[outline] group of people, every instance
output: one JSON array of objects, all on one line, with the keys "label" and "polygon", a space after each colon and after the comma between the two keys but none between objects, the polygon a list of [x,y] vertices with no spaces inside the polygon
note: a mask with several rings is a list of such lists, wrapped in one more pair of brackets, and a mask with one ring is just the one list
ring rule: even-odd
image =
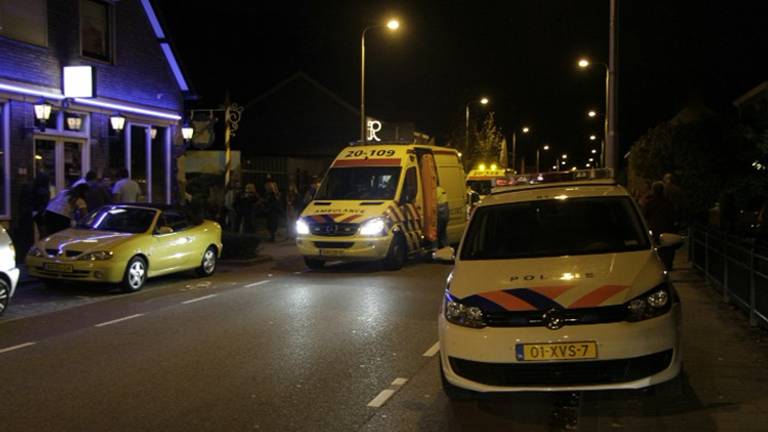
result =
[{"label": "group of people", "polygon": [[138,202],[141,192],[139,184],[130,178],[128,170],[123,168],[118,171],[118,179],[112,186],[104,179],[98,177],[94,171],[90,171],[83,177],[75,181],[68,187],[52,194],[51,178],[44,172],[39,172],[31,184],[26,185],[20,196],[20,210],[21,214],[19,230],[27,242],[32,242],[41,237],[47,236],[71,227],[82,221],[89,212],[102,206],[113,202],[126,203]]},{"label": "group of people", "polygon": [[266,226],[271,241],[275,241],[280,220],[284,218],[288,236],[293,237],[293,228],[296,220],[303,209],[312,199],[319,185],[319,180],[316,176],[312,176],[312,181],[302,194],[295,183],[290,182],[285,195],[281,194],[277,182],[268,174],[263,187],[263,192],[259,193],[254,183],[247,183],[243,189],[238,182],[233,182],[225,193],[222,211],[219,217],[221,223],[227,230],[239,233],[252,234],[256,232],[256,221],[263,217],[266,222]]}]

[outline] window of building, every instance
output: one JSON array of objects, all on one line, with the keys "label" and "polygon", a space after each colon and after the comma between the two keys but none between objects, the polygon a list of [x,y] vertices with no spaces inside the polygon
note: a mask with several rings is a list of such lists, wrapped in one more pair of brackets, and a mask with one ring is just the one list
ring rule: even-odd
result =
[{"label": "window of building", "polygon": [[42,46],[47,46],[47,0],[0,0],[0,35],[9,38]]},{"label": "window of building", "polygon": [[88,57],[109,62],[112,60],[112,31],[111,8],[108,3],[96,0],[81,0],[80,5],[80,23],[81,45],[82,55]]}]

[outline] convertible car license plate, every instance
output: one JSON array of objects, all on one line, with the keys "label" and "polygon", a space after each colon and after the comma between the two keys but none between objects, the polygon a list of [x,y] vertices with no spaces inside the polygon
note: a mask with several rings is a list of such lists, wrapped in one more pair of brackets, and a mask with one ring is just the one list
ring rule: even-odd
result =
[{"label": "convertible car license plate", "polygon": [[597,347],[596,342],[588,342],[559,343],[539,344],[520,344],[516,345],[516,357],[518,361],[536,361],[559,360],[570,360],[593,359],[597,358]]},{"label": "convertible car license plate", "polygon": [[48,263],[44,263],[44,269],[46,270],[60,272],[65,272],[69,273],[73,271],[73,268],[71,264]]},{"label": "convertible car license plate", "polygon": [[340,256],[344,255],[344,251],[340,249],[320,249],[320,255],[323,256]]}]

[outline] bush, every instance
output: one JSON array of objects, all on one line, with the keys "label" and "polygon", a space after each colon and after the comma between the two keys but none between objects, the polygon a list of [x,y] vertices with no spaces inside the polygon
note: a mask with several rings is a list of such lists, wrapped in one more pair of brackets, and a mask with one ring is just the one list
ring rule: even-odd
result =
[{"label": "bush", "polygon": [[222,237],[223,247],[221,259],[248,259],[255,258],[258,254],[260,239],[254,234],[242,234],[223,232]]}]

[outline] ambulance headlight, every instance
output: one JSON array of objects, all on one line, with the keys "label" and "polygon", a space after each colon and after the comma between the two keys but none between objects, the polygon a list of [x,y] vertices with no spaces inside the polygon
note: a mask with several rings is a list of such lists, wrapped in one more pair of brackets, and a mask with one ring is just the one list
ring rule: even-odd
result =
[{"label": "ambulance headlight", "polygon": [[308,224],[304,221],[300,219],[298,219],[295,225],[296,233],[300,235],[306,235],[310,234],[310,229]]},{"label": "ambulance headlight", "polygon": [[386,225],[383,219],[379,218],[374,218],[362,224],[360,228],[360,235],[367,236],[383,236],[386,232]]}]

